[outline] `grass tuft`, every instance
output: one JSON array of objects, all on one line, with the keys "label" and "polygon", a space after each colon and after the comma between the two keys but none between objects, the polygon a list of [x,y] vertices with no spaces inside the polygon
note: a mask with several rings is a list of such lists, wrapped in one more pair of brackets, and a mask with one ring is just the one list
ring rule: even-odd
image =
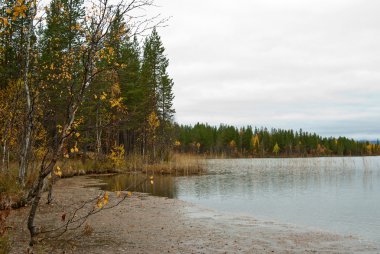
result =
[{"label": "grass tuft", "polygon": [[182,175],[198,175],[204,173],[203,159],[197,156],[189,154],[174,154],[167,162],[165,161],[159,162],[157,163],[144,165],[142,172],[146,173],[159,174]]}]

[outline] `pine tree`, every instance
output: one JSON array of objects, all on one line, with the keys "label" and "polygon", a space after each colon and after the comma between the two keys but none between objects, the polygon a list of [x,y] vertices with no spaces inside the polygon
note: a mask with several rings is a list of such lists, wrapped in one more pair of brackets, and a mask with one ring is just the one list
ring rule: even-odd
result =
[{"label": "pine tree", "polygon": [[[172,91],[173,83],[167,72],[168,60],[164,54],[165,49],[162,44],[160,37],[155,28],[149,37],[145,40],[144,47],[142,64],[140,76],[140,86],[144,99],[142,105],[145,111],[143,114],[146,118],[154,112],[157,115],[160,122],[159,132],[159,152],[162,160],[167,157],[168,150],[170,150],[173,142],[170,132],[174,114],[173,103],[174,96]],[[145,134],[144,139],[145,141],[146,136]]]},{"label": "pine tree", "polygon": [[79,72],[81,63],[80,57],[78,56],[79,48],[83,38],[82,25],[84,14],[83,0],[53,0],[47,10],[46,26],[42,31],[40,46],[41,56],[39,70],[39,75],[41,79],[41,89],[45,91],[41,94],[45,109],[46,107],[44,125],[48,132],[53,146],[57,144],[57,124],[63,120],[67,114],[64,105],[72,99],[73,95],[77,93],[77,85],[81,76]]},{"label": "pine tree", "polygon": [[[24,13],[26,17],[15,16],[14,7],[20,7],[20,3],[16,0],[8,0],[6,1],[1,1],[0,6],[0,89],[6,88],[9,84],[9,83],[22,78],[22,72],[25,61],[25,53],[26,43],[25,36],[29,18],[25,14],[31,14],[25,11]],[[35,41],[33,40],[33,45]]]},{"label": "pine tree", "polygon": [[135,152],[139,152],[139,138],[142,134],[141,125],[145,120],[145,116],[143,113],[143,104],[144,100],[141,87],[139,86],[140,70],[140,48],[136,37],[134,37],[132,41],[130,38],[125,38],[121,47],[121,67],[118,72],[121,88],[121,95],[123,99],[123,102],[127,107],[128,114],[122,126],[124,147],[127,154]]}]

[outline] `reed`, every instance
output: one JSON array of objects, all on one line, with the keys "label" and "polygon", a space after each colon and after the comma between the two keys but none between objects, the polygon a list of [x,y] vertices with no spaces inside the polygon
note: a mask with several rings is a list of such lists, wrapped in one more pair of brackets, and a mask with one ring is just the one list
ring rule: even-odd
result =
[{"label": "reed", "polygon": [[102,174],[115,173],[119,173],[123,171],[121,168],[115,168],[110,161],[106,160],[87,160],[85,161],[74,159],[68,160],[57,162],[57,166],[61,168],[62,172],[62,177],[64,178],[83,175],[94,174]]},{"label": "reed", "polygon": [[145,164],[143,168],[142,172],[150,174],[159,174],[182,175],[196,175],[203,174],[205,170],[204,161],[202,157],[189,154],[173,154],[168,161],[163,161],[151,164]]},{"label": "reed", "polygon": [[62,171],[62,178],[81,175],[94,174],[124,173],[133,172],[142,172],[152,174],[188,175],[204,174],[204,165],[205,161],[203,157],[190,154],[172,154],[167,161],[150,162],[141,155],[132,154],[116,164],[111,160],[107,158],[99,159],[100,160],[89,159],[84,161],[79,159],[72,159],[58,162],[57,165]]}]

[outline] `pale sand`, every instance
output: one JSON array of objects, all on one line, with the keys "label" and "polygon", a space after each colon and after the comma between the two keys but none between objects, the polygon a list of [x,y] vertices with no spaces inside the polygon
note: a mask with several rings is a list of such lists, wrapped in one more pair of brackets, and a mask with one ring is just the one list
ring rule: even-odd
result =
[{"label": "pale sand", "polygon": [[[47,241],[34,247],[34,253],[360,253],[380,253],[377,244],[370,243],[356,238],[343,236],[272,222],[258,221],[251,217],[234,216],[205,209],[189,203],[174,199],[169,199],[136,194],[127,199],[117,207],[103,211],[90,217],[88,223],[93,229],[92,235],[83,235],[83,227],[68,234],[56,240]],[[74,203],[78,204],[102,192],[94,187],[87,188],[83,187],[100,183],[88,177],[75,177],[68,179],[62,179],[55,186],[55,200],[53,205],[46,205],[45,195],[35,224],[50,228],[55,225],[62,225],[61,217],[64,212],[68,213],[70,205]],[[27,253],[29,237],[25,224],[28,207],[12,212],[9,222],[13,228],[13,248],[12,253]],[[118,200],[115,194],[111,193],[109,197],[109,205]]]}]

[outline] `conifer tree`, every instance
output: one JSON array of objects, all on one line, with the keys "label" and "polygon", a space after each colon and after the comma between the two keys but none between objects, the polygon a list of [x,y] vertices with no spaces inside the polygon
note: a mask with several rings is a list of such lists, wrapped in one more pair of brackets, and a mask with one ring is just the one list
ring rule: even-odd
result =
[{"label": "conifer tree", "polygon": [[145,116],[142,109],[144,100],[141,87],[139,86],[140,70],[140,49],[138,41],[136,37],[131,38],[127,37],[122,43],[121,52],[121,67],[118,72],[121,88],[121,95],[123,99],[123,103],[127,106],[127,111],[128,113],[125,120],[122,125],[123,131],[123,139],[125,150],[127,154],[135,152],[139,152],[139,138],[142,134],[141,125],[145,120]]},{"label": "conifer tree", "polygon": [[77,87],[81,74],[79,73],[81,61],[78,55],[80,45],[83,38],[83,31],[82,29],[84,14],[83,0],[53,0],[47,9],[46,26],[42,32],[41,45],[41,57],[39,71],[41,79],[41,87],[44,91],[41,96],[46,110],[44,115],[45,119],[44,124],[49,134],[51,145],[57,145],[57,124],[65,118],[67,112],[63,106],[72,99],[73,94],[77,93]]},{"label": "conifer tree", "polygon": [[[171,126],[174,114],[173,103],[174,96],[172,91],[173,83],[167,72],[168,60],[164,54],[165,49],[162,44],[160,37],[155,29],[153,29],[152,34],[145,40],[142,64],[140,76],[141,76],[140,85],[144,100],[142,104],[145,112],[143,114],[146,118],[154,112],[157,115],[160,122],[159,128],[159,151],[162,160],[167,157],[167,151],[171,148],[173,141],[169,130]],[[147,136],[145,134],[143,140],[146,140]]]}]

